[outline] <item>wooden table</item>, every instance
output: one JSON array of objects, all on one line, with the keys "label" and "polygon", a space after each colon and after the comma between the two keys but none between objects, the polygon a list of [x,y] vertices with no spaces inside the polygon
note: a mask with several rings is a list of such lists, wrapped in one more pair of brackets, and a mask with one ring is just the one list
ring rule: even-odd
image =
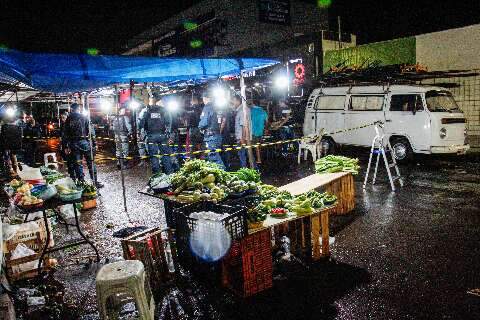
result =
[{"label": "wooden table", "polygon": [[345,172],[339,172],[337,173],[313,174],[306,177],[283,186],[278,189],[289,192],[293,195],[297,195],[319,188],[323,188],[328,192],[337,196],[337,206],[331,210],[330,214],[346,214],[352,211],[355,207],[355,188],[352,174]]},{"label": "wooden table", "polygon": [[[290,238],[292,247],[296,246],[298,250],[305,251],[313,260],[317,260],[322,257],[327,257],[330,255],[329,244],[329,215],[331,211],[335,209],[335,205],[333,206],[325,207],[318,210],[312,214],[300,216],[294,214],[284,219],[272,218],[269,214],[262,227],[254,229],[249,229],[249,235],[259,232],[266,229],[273,229],[275,233],[288,233]],[[320,235],[323,240],[320,245]]]}]

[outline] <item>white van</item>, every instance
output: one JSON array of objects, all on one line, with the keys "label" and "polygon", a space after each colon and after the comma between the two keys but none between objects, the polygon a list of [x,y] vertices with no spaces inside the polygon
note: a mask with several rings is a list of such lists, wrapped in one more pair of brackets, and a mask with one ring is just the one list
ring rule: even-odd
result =
[{"label": "white van", "polygon": [[[470,148],[466,141],[466,120],[450,92],[439,87],[416,85],[402,85],[380,86],[371,86],[333,87],[315,89],[309,97],[306,109],[303,131],[304,135],[317,134],[323,129],[328,133],[347,128],[352,128],[379,121],[383,121],[385,135],[389,138],[396,158],[401,161],[410,159],[414,153],[432,154],[437,153],[450,153],[463,154]],[[330,135],[326,135],[322,143],[327,152],[332,152],[337,144],[344,144],[362,146],[370,146],[375,135],[375,131],[373,125],[366,128]]]}]

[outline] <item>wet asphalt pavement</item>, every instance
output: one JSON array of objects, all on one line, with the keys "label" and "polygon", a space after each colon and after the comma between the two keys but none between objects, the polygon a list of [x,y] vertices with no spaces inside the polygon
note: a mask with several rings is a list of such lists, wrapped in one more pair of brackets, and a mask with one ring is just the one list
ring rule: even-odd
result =
[{"label": "wet asphalt pavement", "polygon": [[[157,299],[157,318],[165,319],[480,319],[480,297],[468,294],[469,289],[480,288],[480,160],[478,153],[463,157],[421,157],[410,165],[400,167],[407,184],[392,194],[384,171],[379,172],[380,181],[363,191],[361,186],[365,172],[368,151],[364,149],[344,149],[342,155],[360,157],[363,170],[356,178],[357,206],[354,212],[346,216],[331,217],[331,236],[335,237],[331,260],[318,263],[308,270],[291,266],[286,270],[293,270],[274,281],[274,288],[244,301],[206,283],[192,279],[188,273],[179,279],[176,286],[161,290],[165,294]],[[128,215],[124,212],[120,173],[111,161],[99,164],[99,178],[104,184],[97,208],[81,214],[85,229],[97,245],[102,257],[112,260],[121,255],[120,241],[112,236],[112,232],[128,225],[156,226],[164,223],[162,201],[139,194],[149,177],[149,167],[137,167],[127,170],[125,176]],[[57,319],[98,319],[95,298],[95,280],[96,264],[84,265],[93,252],[86,245],[57,255],[60,266],[47,283],[60,292]],[[270,159],[262,167],[262,177],[265,182],[282,185],[314,172],[312,162],[297,165],[293,156],[288,159]],[[60,226],[55,233],[59,242],[64,232]],[[23,318],[34,318],[32,314]]]}]

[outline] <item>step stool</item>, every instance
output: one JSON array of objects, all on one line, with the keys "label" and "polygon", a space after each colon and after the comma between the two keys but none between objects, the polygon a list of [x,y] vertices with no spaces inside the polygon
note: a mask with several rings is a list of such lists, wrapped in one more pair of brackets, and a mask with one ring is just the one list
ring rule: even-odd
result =
[{"label": "step stool", "polygon": [[45,167],[49,168],[53,168],[56,170],[58,170],[58,164],[57,160],[56,153],[45,153],[44,156],[44,163]]},{"label": "step stool", "polygon": [[[145,320],[153,320],[154,316],[155,304],[148,281],[146,281],[145,272],[142,262],[135,260],[126,260],[104,265],[99,271],[96,277],[96,287],[98,307],[101,319],[118,318],[118,306],[131,301],[135,302],[140,319]],[[109,310],[108,306],[112,306],[114,310]]]},{"label": "step stool", "polygon": [[316,137],[307,137],[306,139],[302,139],[299,143],[298,158],[298,164],[300,164],[302,151],[303,149],[304,155],[304,160],[305,162],[308,158],[308,152],[309,150],[312,155],[313,162],[314,162],[319,158],[321,157],[320,142],[320,138]]},{"label": "step stool", "polygon": [[[390,183],[392,191],[395,191],[395,182],[399,182],[400,186],[403,187],[404,183],[390,143],[388,139],[386,139],[383,129],[383,123],[379,122],[375,122],[375,127],[376,135],[373,139],[366,173],[363,185],[363,189],[365,189],[367,184],[374,154],[377,156],[374,171],[372,183],[374,185],[376,181],[379,163],[381,158],[383,159]],[[393,167],[395,175],[392,174],[391,170]],[[389,159],[387,155],[391,156],[389,161]]]}]

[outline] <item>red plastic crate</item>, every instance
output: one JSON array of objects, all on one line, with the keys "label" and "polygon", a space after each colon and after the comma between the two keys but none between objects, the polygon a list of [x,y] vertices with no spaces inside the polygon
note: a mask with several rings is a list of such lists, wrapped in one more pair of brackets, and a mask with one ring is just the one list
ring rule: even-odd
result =
[{"label": "red plastic crate", "polygon": [[230,289],[242,297],[247,297],[272,287],[273,283],[273,265],[271,251],[270,229],[269,229],[250,235],[239,241],[234,242],[228,256],[223,260],[222,269],[222,280],[223,286]]}]

